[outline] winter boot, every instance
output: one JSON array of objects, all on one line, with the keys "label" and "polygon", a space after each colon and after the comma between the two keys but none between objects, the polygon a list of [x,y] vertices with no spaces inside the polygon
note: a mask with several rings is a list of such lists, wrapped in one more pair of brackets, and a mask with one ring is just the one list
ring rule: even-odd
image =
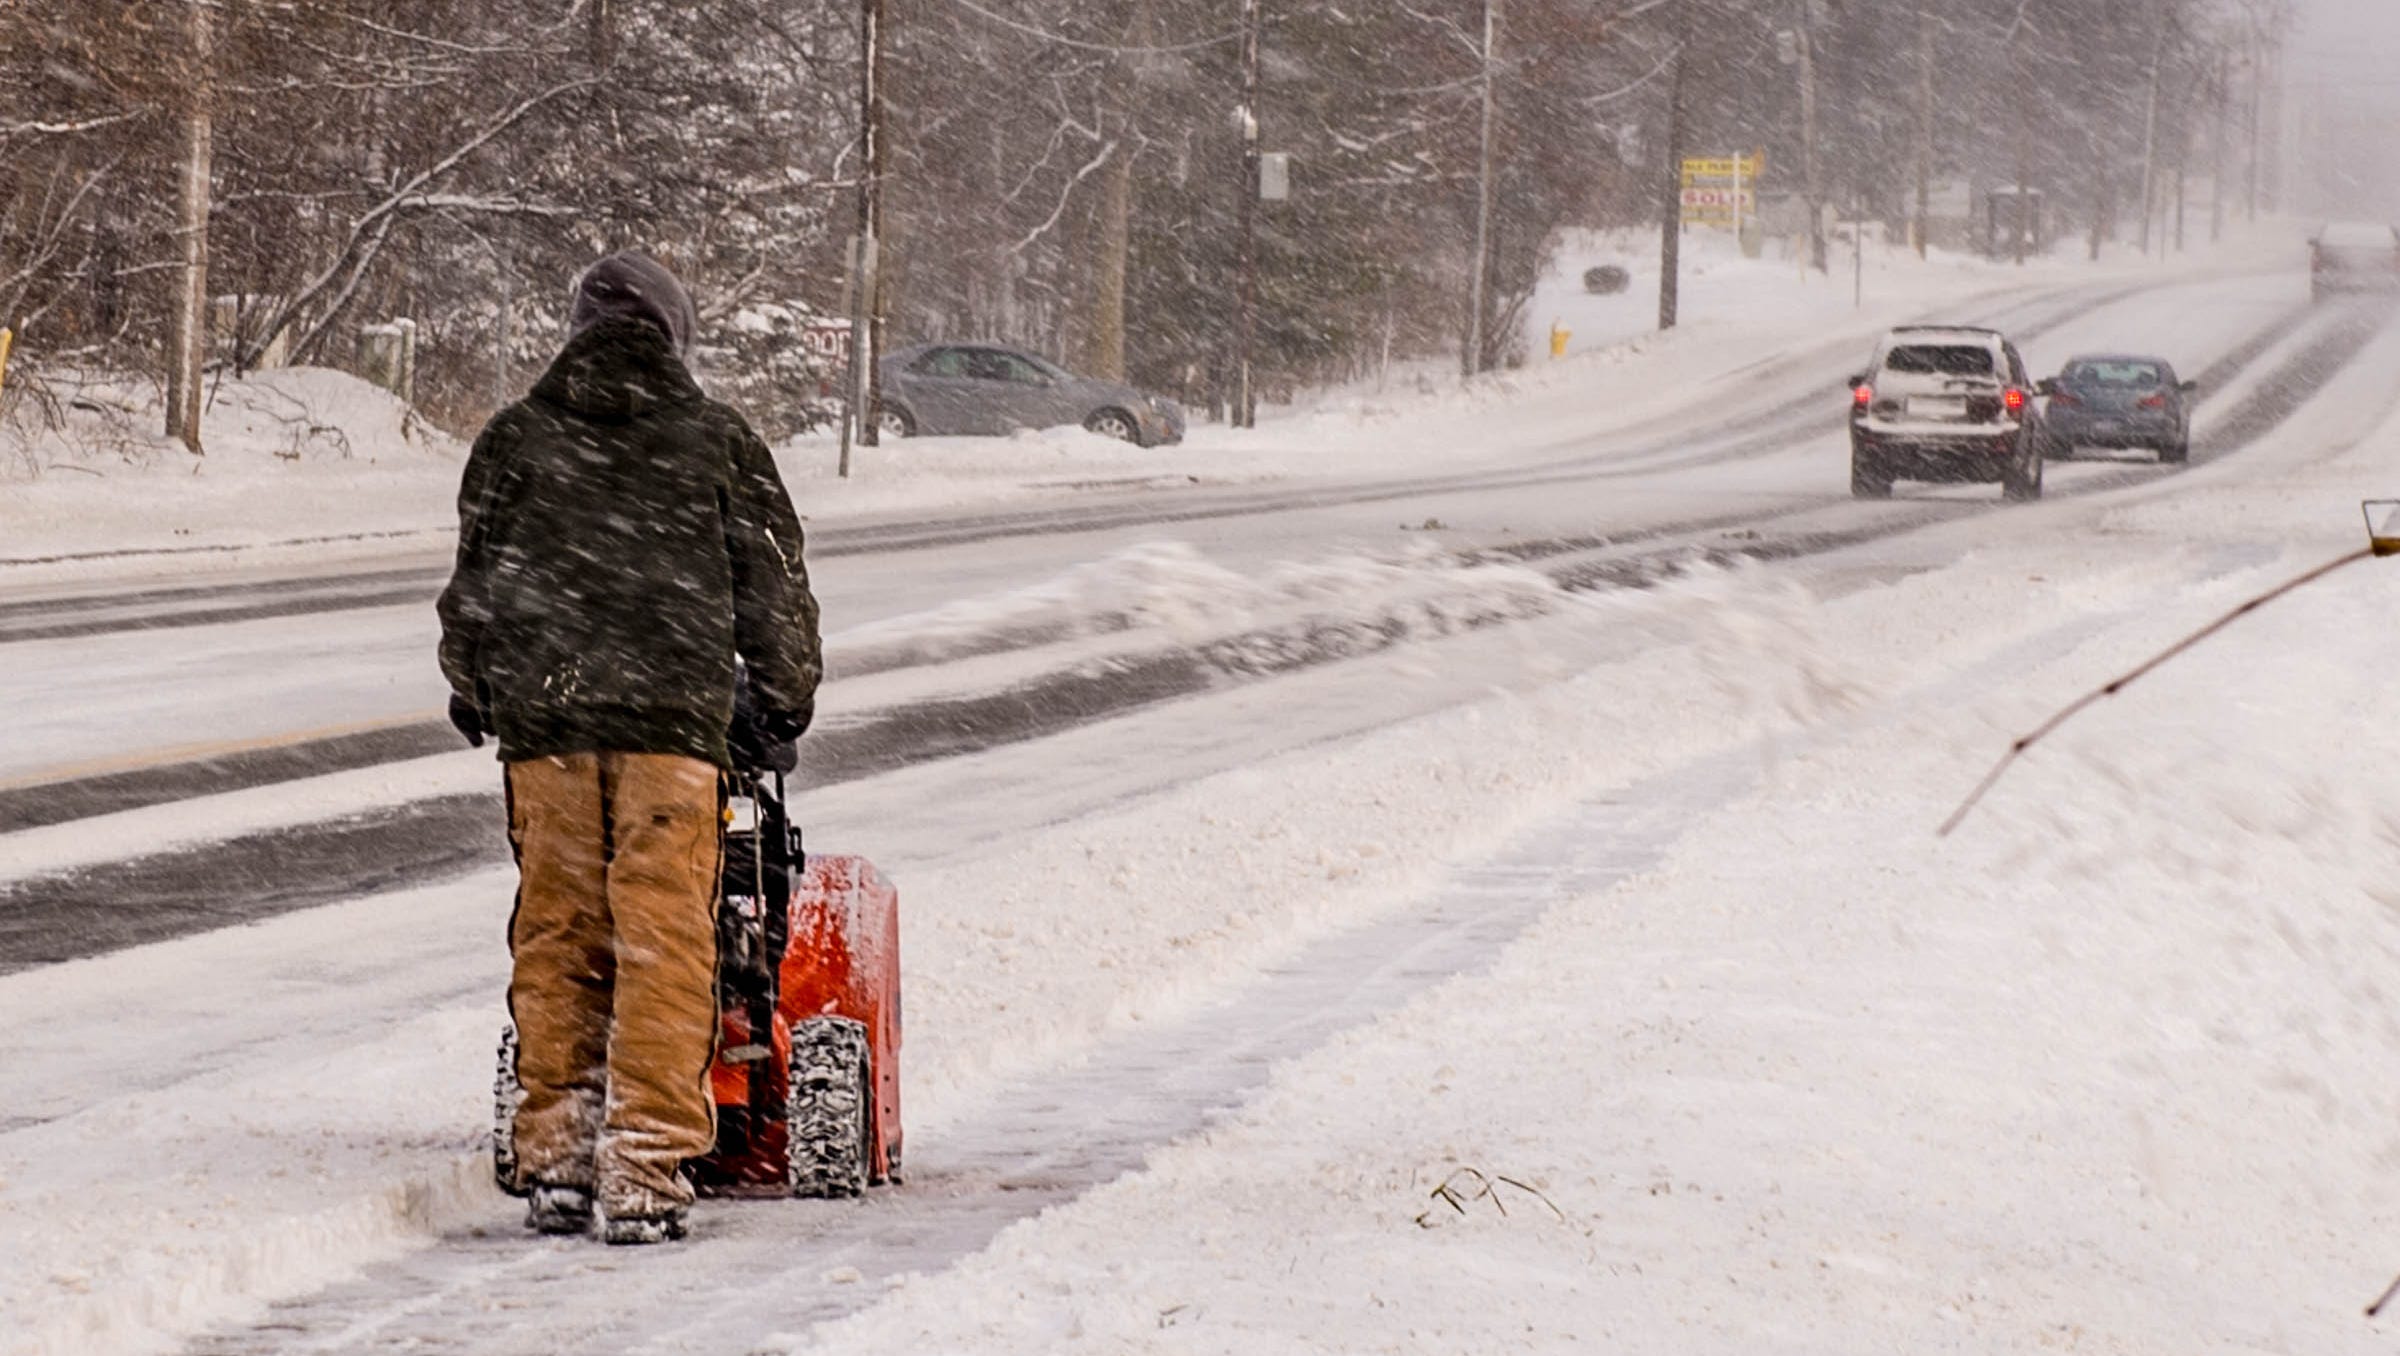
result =
[{"label": "winter boot", "polygon": [[594,1218],[593,1194],[587,1188],[536,1183],[529,1192],[527,1226],[542,1235],[579,1235],[589,1232]]},{"label": "winter boot", "polygon": [[602,1237],[608,1245],[645,1245],[682,1240],[686,1235],[685,1212],[679,1209],[652,1215],[609,1216],[602,1223]]}]

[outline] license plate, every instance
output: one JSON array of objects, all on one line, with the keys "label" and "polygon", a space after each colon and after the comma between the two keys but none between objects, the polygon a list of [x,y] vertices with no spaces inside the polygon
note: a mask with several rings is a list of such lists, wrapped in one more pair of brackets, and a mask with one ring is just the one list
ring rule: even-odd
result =
[{"label": "license plate", "polygon": [[1908,411],[1912,416],[1957,419],[1963,418],[1966,413],[1966,400],[1959,397],[1911,397],[1907,403]]},{"label": "license plate", "polygon": [[2122,427],[2121,421],[2111,420],[2094,421],[2091,427],[2091,432],[2096,435],[2111,435],[2120,432]]}]

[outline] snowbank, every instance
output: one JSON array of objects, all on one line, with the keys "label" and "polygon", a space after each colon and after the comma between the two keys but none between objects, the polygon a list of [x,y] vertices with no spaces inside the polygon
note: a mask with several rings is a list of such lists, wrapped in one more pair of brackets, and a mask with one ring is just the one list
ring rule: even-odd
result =
[{"label": "snowbank", "polygon": [[100,382],[55,384],[64,416],[63,430],[28,431],[25,410],[0,435],[8,443],[0,467],[0,568],[93,553],[168,552],[206,559],[196,548],[228,548],[304,540],[327,548],[438,537],[454,528],[456,485],[465,450],[383,390],[342,372],[291,367],[212,384],[203,417],[205,456],[196,457],[158,433],[161,418],[155,391]]}]

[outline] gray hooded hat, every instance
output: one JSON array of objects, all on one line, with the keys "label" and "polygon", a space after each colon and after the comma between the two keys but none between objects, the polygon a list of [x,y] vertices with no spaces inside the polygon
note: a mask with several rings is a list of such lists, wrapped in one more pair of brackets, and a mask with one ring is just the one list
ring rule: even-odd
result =
[{"label": "gray hooded hat", "polygon": [[685,355],[697,327],[696,308],[688,292],[666,267],[643,253],[627,250],[606,257],[585,271],[576,284],[570,315],[570,336],[580,334],[604,320],[615,318],[641,319],[656,326],[667,336],[676,355]]}]

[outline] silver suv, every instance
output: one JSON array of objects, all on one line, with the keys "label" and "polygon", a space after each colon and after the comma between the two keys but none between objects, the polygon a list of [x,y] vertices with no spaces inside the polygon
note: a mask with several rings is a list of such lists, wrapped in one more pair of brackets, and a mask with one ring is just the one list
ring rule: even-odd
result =
[{"label": "silver suv", "polygon": [[2004,335],[1992,330],[1963,327],[1903,327],[1884,336],[1865,372],[1851,379],[1851,479],[1853,494],[1860,498],[1888,498],[1895,480],[2000,483],[2009,502],[2038,500],[2043,485],[2042,418],[2021,356]]}]

